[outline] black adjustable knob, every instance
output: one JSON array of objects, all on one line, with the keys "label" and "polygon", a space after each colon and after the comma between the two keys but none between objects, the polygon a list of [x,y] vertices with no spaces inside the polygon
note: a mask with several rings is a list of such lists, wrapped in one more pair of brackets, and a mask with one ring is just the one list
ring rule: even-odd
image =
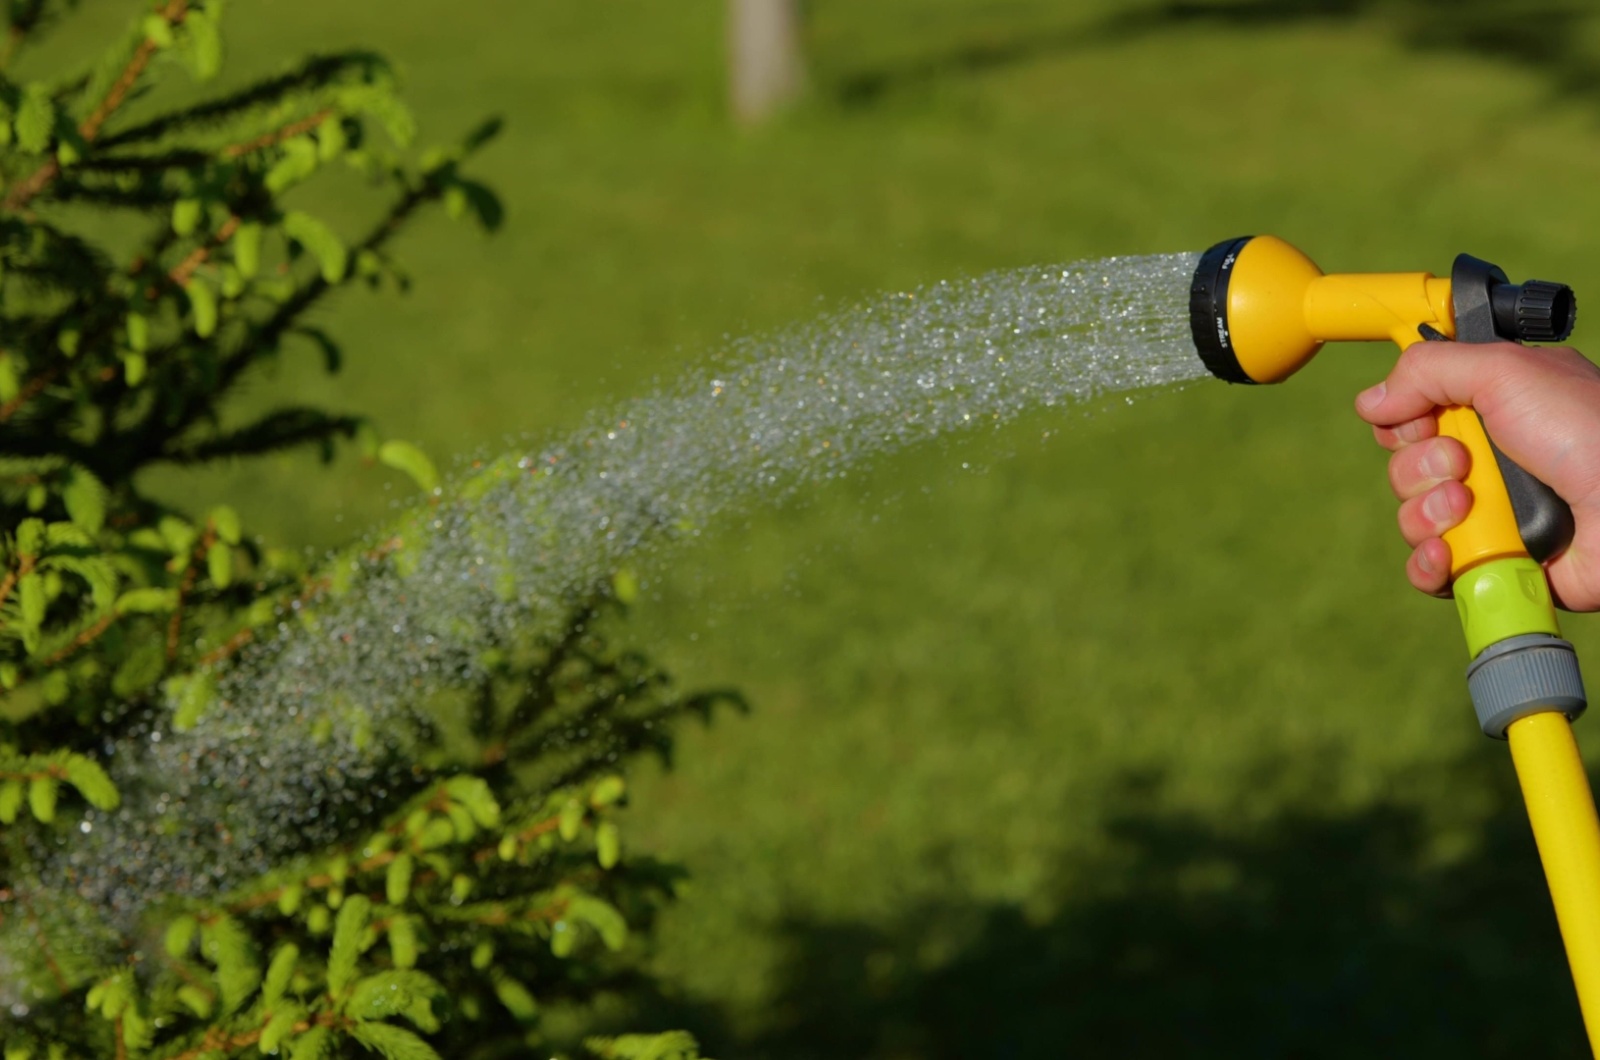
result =
[{"label": "black adjustable knob", "polygon": [[1519,285],[1504,283],[1495,285],[1490,292],[1496,333],[1520,341],[1543,342],[1557,342],[1565,340],[1573,329],[1576,313],[1574,292],[1567,285],[1547,281],[1531,280]]}]

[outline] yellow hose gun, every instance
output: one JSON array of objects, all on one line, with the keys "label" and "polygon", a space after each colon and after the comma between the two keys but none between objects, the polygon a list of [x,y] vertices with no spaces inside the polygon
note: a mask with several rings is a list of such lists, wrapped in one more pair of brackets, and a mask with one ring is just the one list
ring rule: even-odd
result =
[{"label": "yellow hose gun", "polygon": [[[1461,440],[1472,458],[1466,483],[1475,500],[1465,521],[1443,536],[1452,553],[1452,588],[1469,648],[1468,685],[1484,733],[1509,741],[1593,1051],[1600,1056],[1600,821],[1570,726],[1587,705],[1576,654],[1561,636],[1543,564],[1571,543],[1572,511],[1551,489],[1498,451],[1472,408],[1452,407],[1438,411],[1439,434]],[[1448,280],[1424,272],[1325,275],[1307,256],[1281,239],[1262,235],[1223,241],[1203,254],[1194,276],[1190,304],[1193,341],[1212,374],[1235,383],[1279,383],[1307,363],[1327,340],[1390,340],[1403,349],[1418,341],[1562,341],[1570,334],[1575,316],[1574,293],[1564,285],[1534,280],[1516,286],[1500,268],[1465,254],[1458,256]]]}]

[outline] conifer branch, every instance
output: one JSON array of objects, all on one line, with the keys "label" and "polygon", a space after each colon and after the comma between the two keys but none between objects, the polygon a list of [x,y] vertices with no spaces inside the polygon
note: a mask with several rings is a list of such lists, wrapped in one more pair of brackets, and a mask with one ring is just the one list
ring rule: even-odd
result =
[{"label": "conifer branch", "polygon": [[[61,325],[75,313],[93,316],[116,297],[108,290],[117,268],[106,252],[81,235],[66,231],[35,216],[29,216],[28,227],[34,235],[37,252],[31,258],[7,268],[8,273],[23,278],[43,292],[73,300],[73,304],[45,315],[24,316],[25,331],[44,334],[48,346],[52,346]],[[89,292],[105,292],[104,296],[89,297]],[[13,330],[5,337],[12,338],[17,334]]]},{"label": "conifer branch", "polygon": [[[207,162],[213,157],[205,151],[179,148],[162,154],[104,155],[81,160],[75,167],[79,172],[120,174],[135,173],[150,173],[165,174],[175,170],[189,169]],[[100,142],[101,149],[110,150],[108,139]]]},{"label": "conifer branch", "polygon": [[63,457],[93,471],[105,454],[98,452],[95,445],[82,443],[66,436],[53,435],[49,436],[34,432],[19,433],[13,432],[6,435],[3,443],[5,455],[9,457]]},{"label": "conifer branch", "polygon": [[[525,846],[542,836],[557,831],[562,818],[557,814],[537,821],[511,836],[520,848]],[[230,912],[243,913],[276,903],[285,891],[286,887],[278,887],[246,897],[227,907]],[[368,873],[384,868],[394,861],[407,848],[397,847],[377,853],[349,866],[350,874]],[[330,889],[342,882],[330,873],[316,873],[298,881],[298,885],[310,890]],[[473,858],[475,863],[481,864],[499,857],[499,843],[474,851]],[[441,877],[431,869],[418,873],[416,880],[418,884],[433,882]],[[398,822],[383,830],[388,834],[398,836],[405,833],[405,822]],[[429,803],[425,808],[443,809],[434,803]],[[444,797],[442,791],[435,801]]]},{"label": "conifer branch", "polygon": [[[105,97],[79,126],[78,133],[86,143],[94,143],[106,121],[121,107],[144,72],[157,48],[156,43],[146,35],[142,40],[122,72]],[[9,211],[18,212],[52,183],[61,172],[61,164],[58,155],[53,155],[38,170],[9,190],[0,206]],[[187,0],[170,0],[157,14],[171,25],[181,23],[187,12]]]},{"label": "conifer branch", "polygon": [[[541,836],[559,830],[561,818],[557,815],[535,823],[515,834],[514,839],[520,847],[536,840]],[[499,856],[498,845],[491,847],[486,847],[475,852],[472,859],[477,863],[482,863]]]},{"label": "conifer branch", "polygon": [[40,666],[46,668],[57,665],[92,643],[107,632],[119,616],[115,610],[111,610],[76,636],[72,641],[44,660]]},{"label": "conifer branch", "polygon": [[[308,310],[344,281],[334,284],[319,274],[304,284],[273,313],[257,325],[221,365],[215,390],[209,395],[195,397],[176,417],[169,417],[165,410],[154,409],[144,422],[128,430],[114,445],[135,467],[168,457],[158,449],[160,436],[176,436],[194,425],[221,396],[229,391],[266,350],[272,349]],[[352,259],[358,252],[378,250],[390,240],[417,209],[440,196],[445,188],[440,174],[432,171],[405,192],[363,239],[352,247]],[[163,359],[171,351],[165,349],[151,356],[151,360]]]},{"label": "conifer branch", "polygon": [[[128,265],[127,275],[136,279],[154,266],[158,268],[159,259],[173,243],[177,237],[171,225],[163,224],[148,238],[144,246]],[[146,298],[154,300],[159,293],[153,281],[146,289]]]},{"label": "conifer branch", "polygon": [[503,727],[498,745],[500,758],[505,758],[513,739],[554,703],[554,691],[550,680],[578,649],[590,625],[596,617],[597,609],[592,603],[574,610],[568,621],[562,637],[551,646],[540,667],[540,678],[526,694],[520,697]]},{"label": "conifer branch", "polygon": [[[114,181],[99,182],[82,178],[98,175],[88,172],[88,167],[80,165],[73,170],[73,179],[59,179],[53,187],[52,202],[84,204],[145,213],[163,213],[172,207],[173,193],[161,187],[141,187],[130,189],[118,186]],[[194,167],[199,162],[190,162],[189,166]]]},{"label": "conifer branch", "polygon": [[[268,1028],[264,1021],[261,1027],[248,1031],[231,1034],[220,1027],[212,1027],[195,1047],[173,1056],[168,1060],[196,1060],[217,1053],[229,1054],[256,1044]],[[347,1026],[350,1022],[345,1018],[333,1013],[319,1013],[310,1019],[298,1021],[293,1026],[293,1033],[301,1034],[315,1026],[323,1026],[332,1028]],[[270,1020],[271,1012],[263,1014]]]},{"label": "conifer branch", "polygon": [[[9,284],[29,289],[3,323],[10,398],[0,402],[0,442],[12,521],[45,517],[48,547],[28,570],[20,553],[0,556],[0,605],[16,616],[24,598],[28,639],[9,638],[0,658],[32,695],[45,678],[66,694],[15,721],[0,720],[7,746],[30,754],[3,763],[0,799],[9,818],[26,806],[66,842],[84,842],[54,813],[57,794],[73,788],[93,807],[127,799],[137,829],[160,782],[120,791],[75,753],[124,746],[169,723],[175,687],[158,679],[185,670],[231,667],[247,646],[271,638],[296,601],[316,611],[346,590],[326,565],[308,574],[279,569],[252,543],[253,577],[231,579],[236,515],[216,511],[208,521],[144,495],[135,473],[152,462],[194,463],[306,443],[329,445],[359,421],[320,408],[274,408],[231,424],[222,400],[246,373],[284,352],[302,352],[291,340],[305,331],[337,367],[338,348],[305,318],[337,287],[390,274],[379,253],[415,214],[442,195],[461,196],[487,229],[499,216],[491,193],[456,168],[489,134],[471,134],[420,171],[365,141],[384,128],[403,147],[410,120],[379,60],[363,54],[315,60],[278,79],[176,111],[140,102],[168,68],[169,47],[184,49],[198,78],[217,65],[219,4],[209,0],[140,0],[147,19],[103,54],[93,73],[65,85],[53,79],[47,99],[32,85],[26,133],[1,149],[0,222]],[[501,965],[467,968],[462,942],[501,944],[520,957],[528,937],[565,915],[612,947],[645,873],[604,874],[616,862],[616,833],[606,807],[617,795],[539,797],[544,777],[596,754],[587,744],[561,746],[553,763],[522,760],[559,719],[587,713],[599,693],[572,680],[582,670],[615,691],[625,753],[650,742],[628,727],[665,697],[632,659],[615,659],[588,634],[539,638],[540,662],[528,662],[509,634],[488,690],[486,721],[471,734],[486,764],[455,743],[406,761],[407,749],[360,749],[386,779],[361,806],[322,803],[335,830],[261,853],[268,863],[225,868],[207,902],[193,888],[204,856],[244,848],[254,802],[149,833],[151,863],[186,840],[170,876],[137,880],[134,862],[104,861],[81,873],[71,850],[25,848],[12,874],[0,870],[0,941],[26,954],[25,970],[46,994],[20,1032],[73,1055],[184,1060],[296,1045],[307,1031],[331,1050],[421,1056],[466,1054],[482,1038],[491,1050],[528,1032],[512,1000],[478,1026],[440,1025],[426,1011],[441,992],[492,995]],[[353,240],[294,213],[288,187],[343,161],[376,177],[384,189]],[[536,984],[541,999],[591,996],[611,981],[609,966],[586,967],[586,953]],[[354,907],[371,900],[359,918],[345,916],[337,972],[319,954],[284,954],[323,934],[317,919],[344,896]],[[397,535],[367,537],[341,554],[361,585],[398,568],[390,554],[404,545]],[[227,675],[185,673],[184,708],[199,711],[231,692]],[[5,0],[13,25],[37,10],[41,29],[77,0]],[[350,920],[387,937],[388,954],[349,954]],[[373,991],[398,991],[408,1008],[350,1005],[365,975]],[[142,231],[127,241],[91,222],[113,214],[140,222]],[[510,675],[537,685],[520,702],[502,703]],[[345,838],[388,830],[372,847],[339,847]],[[304,889],[311,909],[291,909],[281,888]],[[187,758],[174,771],[229,769]],[[264,984],[258,974],[269,950],[278,950]],[[60,581],[38,582],[41,569],[60,568]],[[550,844],[564,824],[576,843]],[[418,750],[444,733],[419,730]]]},{"label": "conifer branch", "polygon": [[169,447],[160,454],[161,459],[179,464],[201,463],[218,458],[257,455],[312,443],[327,443],[336,436],[353,437],[362,421],[359,417],[329,414],[313,408],[293,407],[277,410],[241,429],[186,445]]},{"label": "conifer branch", "polygon": [[[251,337],[223,366],[220,391],[225,391],[263,350],[276,344],[294,323],[313,305],[337,285],[318,275],[302,287],[270,317],[259,326]],[[364,238],[352,246],[351,259],[363,251],[377,251],[390,241],[418,208],[443,194],[444,184],[437,173],[429,173],[418,183],[407,190]]]},{"label": "conifer branch", "polygon": [[17,582],[32,571],[36,562],[36,556],[24,556],[16,569],[8,571],[3,581],[0,581],[0,607],[4,606]]},{"label": "conifer branch", "polygon": [[[218,398],[229,391],[265,351],[271,350],[307,311],[337,285],[318,275],[302,286],[273,313],[254,327],[248,335],[221,364],[216,387],[210,395],[196,394],[174,417],[168,409],[153,408],[143,422],[122,433],[110,448],[121,455],[120,462],[129,467],[138,467],[160,460],[177,458],[162,446],[162,437],[177,437],[195,425],[215,404]],[[357,249],[374,248],[391,238],[401,221],[430,196],[413,191],[396,204],[387,217]],[[166,346],[147,355],[152,364],[164,362],[181,347]]]},{"label": "conifer branch", "polygon": [[65,994],[71,990],[71,984],[54,954],[42,924],[25,892],[17,891],[16,898],[22,905],[25,918],[33,930],[36,943],[56,986],[59,993]]},{"label": "conifer branch", "polygon": [[186,288],[197,269],[206,262],[210,255],[223,246],[233,237],[242,223],[242,219],[236,214],[231,214],[210,240],[191,251],[182,262],[169,271],[168,276],[177,286]]},{"label": "conifer branch", "polygon": [[224,157],[237,158],[270,147],[316,129],[335,113],[332,108],[324,108],[309,116],[245,142],[228,146],[223,151]]},{"label": "conifer branch", "polygon": [[209,998],[214,1000],[217,992],[195,975],[191,969],[182,961],[171,956],[163,947],[157,951],[162,963],[187,984],[193,986]]},{"label": "conifer branch", "polygon": [[30,781],[41,779],[52,779],[63,780],[67,778],[66,770],[58,764],[52,764],[43,769],[31,771],[16,772],[0,770],[0,779]]},{"label": "conifer branch", "polygon": [[[125,101],[129,93],[142,75],[157,47],[154,41],[147,37],[141,40],[129,62],[95,110],[79,125],[79,132],[85,141],[92,142],[97,138],[105,123]],[[160,14],[171,24],[181,20],[181,14],[175,15],[174,11],[181,12],[186,6],[186,0],[173,0]]]},{"label": "conifer branch", "polygon": [[14,212],[22,210],[35,196],[41,192],[59,175],[61,168],[58,159],[53,156],[28,177],[10,188],[0,206],[6,210]]},{"label": "conifer branch", "polygon": [[177,598],[167,631],[166,652],[167,661],[171,663],[175,661],[179,650],[184,607],[198,577],[199,566],[215,543],[217,535],[214,523],[209,519],[198,543],[192,552],[177,589]]},{"label": "conifer branch", "polygon": [[220,646],[200,658],[197,664],[198,668],[208,668],[230,658],[254,640],[255,634],[253,628],[247,626],[238,631]]},{"label": "conifer branch", "polygon": [[37,374],[25,383],[14,397],[0,406],[0,424],[7,422],[21,409],[40,393],[51,385],[60,374],[63,365],[54,364]]},{"label": "conifer branch", "polygon": [[505,902],[494,903],[482,914],[460,918],[467,922],[485,926],[502,926],[507,925],[518,919],[529,922],[553,922],[561,919],[566,913],[570,905],[569,901],[559,900],[546,906],[524,910],[520,915],[514,916],[510,904]]},{"label": "conifer branch", "polygon": [[375,53],[357,51],[310,58],[300,70],[260,82],[237,93],[180,111],[160,116],[105,138],[100,144],[107,149],[131,143],[155,140],[184,128],[215,124],[264,104],[275,103],[295,90],[313,90],[329,85],[349,71],[368,75],[389,70],[387,63]]},{"label": "conifer branch", "polygon": [[[274,349],[290,329],[330,291],[351,279],[331,282],[319,274],[304,284],[264,320],[255,325],[221,365],[215,389],[208,395],[195,395],[175,414],[168,408],[154,407],[142,422],[103,440],[102,448],[117,453],[118,467],[136,468],[171,457],[163,451],[162,437],[176,437],[193,426],[219,399],[230,391],[265,351]],[[439,198],[447,187],[454,163],[427,171],[392,204],[387,214],[351,249],[351,258],[365,251],[377,251],[387,244],[420,207]],[[472,132],[464,147],[468,154],[489,140],[498,129],[498,123],[490,123]],[[151,364],[160,363],[177,350],[175,346],[148,353]],[[103,405],[115,395],[102,395],[98,403]],[[95,467],[104,462],[104,457],[90,464]]]}]

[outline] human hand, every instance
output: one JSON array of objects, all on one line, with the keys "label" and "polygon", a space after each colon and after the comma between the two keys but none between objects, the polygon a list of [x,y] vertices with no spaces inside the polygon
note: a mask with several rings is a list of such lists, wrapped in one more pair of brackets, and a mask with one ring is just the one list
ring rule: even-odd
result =
[{"label": "human hand", "polygon": [[1545,565],[1557,604],[1572,611],[1600,611],[1600,368],[1569,347],[1526,347],[1511,343],[1421,342],[1406,349],[1385,381],[1357,395],[1357,414],[1372,425],[1377,442],[1392,452],[1388,478],[1401,504],[1398,517],[1401,534],[1413,549],[1405,570],[1417,589],[1436,596],[1449,596],[1451,551],[1440,535],[1463,521],[1473,499],[1463,481],[1471,464],[1466,448],[1454,438],[1439,437],[1434,412],[1443,405],[1470,405],[1478,412],[1490,437],[1505,455],[1548,485],[1572,507],[1576,527],[1572,545]]}]

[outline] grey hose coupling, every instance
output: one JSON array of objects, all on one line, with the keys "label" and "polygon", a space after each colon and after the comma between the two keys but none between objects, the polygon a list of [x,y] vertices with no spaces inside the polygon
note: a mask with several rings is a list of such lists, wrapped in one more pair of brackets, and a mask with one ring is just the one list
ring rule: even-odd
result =
[{"label": "grey hose coupling", "polygon": [[1483,650],[1469,666],[1466,674],[1475,710],[1484,734],[1502,740],[1511,723],[1535,713],[1555,711],[1574,721],[1586,709],[1586,697],[1574,646],[1559,637],[1542,634],[1531,634],[1504,639]]}]

